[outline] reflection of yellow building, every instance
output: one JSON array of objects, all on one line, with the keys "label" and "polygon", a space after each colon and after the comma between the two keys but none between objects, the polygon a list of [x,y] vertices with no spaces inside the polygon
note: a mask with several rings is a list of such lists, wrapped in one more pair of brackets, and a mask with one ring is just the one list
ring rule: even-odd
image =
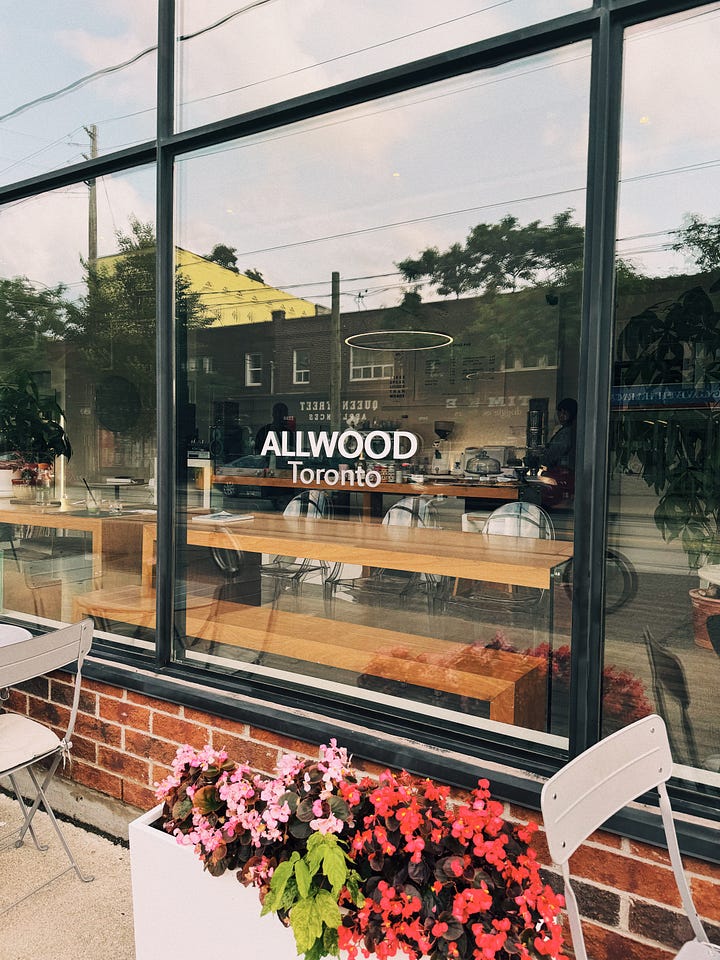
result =
[{"label": "reflection of yellow building", "polygon": [[315,316],[329,311],[308,301],[228,269],[199,255],[176,247],[176,267],[189,282],[192,292],[200,295],[204,307],[214,319],[210,327],[221,327],[268,322],[272,320],[272,314],[276,311],[283,311],[287,319]]}]

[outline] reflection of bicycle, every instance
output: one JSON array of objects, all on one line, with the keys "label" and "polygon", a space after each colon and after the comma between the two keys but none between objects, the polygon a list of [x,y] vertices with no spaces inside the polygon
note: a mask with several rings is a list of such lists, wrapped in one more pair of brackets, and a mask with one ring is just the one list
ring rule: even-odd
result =
[{"label": "reflection of bicycle", "polygon": [[[620,553],[607,548],[605,556],[606,565],[605,574],[605,610],[607,614],[615,612],[635,597],[638,589],[638,578],[634,568],[628,559]],[[572,599],[573,577],[573,562],[571,558],[563,569],[562,580],[563,587],[568,597]]]}]

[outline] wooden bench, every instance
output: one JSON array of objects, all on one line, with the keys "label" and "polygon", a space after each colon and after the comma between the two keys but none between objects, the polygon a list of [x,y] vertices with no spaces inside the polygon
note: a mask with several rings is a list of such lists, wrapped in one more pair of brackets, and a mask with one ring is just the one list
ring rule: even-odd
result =
[{"label": "wooden bench", "polygon": [[[188,597],[186,611],[186,633],[188,637],[350,671],[362,677],[362,686],[401,696],[392,684],[404,684],[452,694],[458,697],[488,703],[490,720],[541,730],[546,720],[546,663],[544,659],[352,623],[275,610],[267,606],[253,606],[214,599],[212,594],[195,594]],[[111,629],[111,623],[123,623],[150,630],[155,629],[155,594],[147,589],[132,587],[115,590],[98,590],[78,596],[74,602],[74,617],[92,616],[101,629]],[[393,683],[377,684],[379,678]]]}]

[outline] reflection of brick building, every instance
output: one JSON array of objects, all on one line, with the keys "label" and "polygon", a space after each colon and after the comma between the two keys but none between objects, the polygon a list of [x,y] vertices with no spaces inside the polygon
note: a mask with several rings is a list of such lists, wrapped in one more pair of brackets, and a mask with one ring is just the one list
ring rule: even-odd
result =
[{"label": "reflection of brick building", "polygon": [[[442,418],[456,423],[451,445],[454,453],[469,445],[496,444],[524,447],[529,399],[536,397],[547,398],[551,411],[563,388],[559,380],[557,355],[523,356],[496,336],[491,339],[477,326],[477,312],[481,297],[421,304],[411,322],[417,329],[438,331],[453,337],[452,345],[432,350],[360,350],[347,346],[346,339],[354,334],[398,328],[397,310],[357,311],[341,315],[342,419],[352,425],[398,425],[421,434],[427,446],[434,438],[433,422]],[[228,438],[226,453],[230,456],[249,452],[248,444],[258,427],[269,420],[273,403],[282,399],[303,429],[330,422],[330,317],[326,314],[293,319],[276,310],[270,322],[200,330],[194,335],[193,352],[204,360],[190,374],[200,437],[204,439],[213,424],[221,424]],[[543,297],[539,320],[552,325],[551,336],[557,337],[557,313],[549,314]],[[506,313],[513,295],[500,299]],[[244,429],[245,445],[232,438]]]}]

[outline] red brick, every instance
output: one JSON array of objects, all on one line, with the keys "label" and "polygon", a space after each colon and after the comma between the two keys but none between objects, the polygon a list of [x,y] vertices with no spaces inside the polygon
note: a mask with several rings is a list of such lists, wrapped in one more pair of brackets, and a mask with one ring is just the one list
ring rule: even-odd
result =
[{"label": "red brick", "polygon": [[150,735],[130,730],[125,730],[125,750],[129,753],[146,758],[153,762],[159,762],[169,765],[175,757],[177,750],[176,744],[155,738]]},{"label": "red brick", "polygon": [[[64,683],[57,680],[52,680],[50,690],[50,699],[54,702],[67,706],[71,706],[73,701],[74,693],[74,685],[70,683]],[[79,704],[79,709],[86,713],[94,715],[96,712],[97,694],[81,689]]]},{"label": "red brick", "polygon": [[9,700],[2,701],[2,705],[8,710],[27,716],[28,706],[28,696],[25,692],[12,688],[10,692]]},{"label": "red brick", "polygon": [[[217,716],[208,712],[195,709],[188,707],[183,707],[182,715],[184,719],[197,724],[204,725],[209,727],[216,726],[220,724],[231,729],[235,726],[235,722],[230,720],[223,720]],[[247,731],[247,725],[240,723],[238,732],[241,735]]]},{"label": "red brick", "polygon": [[247,763],[252,769],[268,773],[274,773],[278,759],[278,751],[256,743],[234,737],[224,731],[212,730],[212,744],[215,749],[226,749],[229,757],[239,763]]},{"label": "red brick", "polygon": [[145,731],[149,730],[150,720],[150,709],[123,701],[101,696],[99,700],[98,715],[103,719],[136,729]]},{"label": "red brick", "polygon": [[172,769],[169,767],[161,764],[153,763],[151,767],[150,782],[154,785],[165,779],[172,773]]},{"label": "red brick", "polygon": [[18,685],[18,688],[26,692],[32,696],[45,700],[49,699],[49,690],[50,686],[49,679],[43,676],[33,678]]},{"label": "red brick", "polygon": [[71,753],[73,757],[91,763],[96,763],[97,759],[97,744],[93,741],[77,735],[73,732],[72,741],[72,748]]},{"label": "red brick", "polygon": [[152,789],[138,784],[126,781],[123,785],[123,794],[122,798],[124,802],[132,805],[142,810],[149,810],[157,804],[157,800]]},{"label": "red brick", "polygon": [[532,836],[531,845],[537,854],[538,862],[543,865],[550,866],[553,862],[548,849],[546,835],[543,830],[539,830]]},{"label": "red brick", "polygon": [[132,691],[127,691],[127,700],[132,703],[147,707],[153,710],[158,710],[170,715],[176,716],[180,716],[180,706],[157,698],[152,698],[140,693]]},{"label": "red brick", "polygon": [[671,870],[643,861],[624,856],[602,848],[583,845],[572,857],[570,863],[572,875],[606,885],[622,891],[642,891],[644,898],[671,906],[680,906],[680,899]]},{"label": "red brick", "polygon": [[151,731],[155,736],[172,741],[178,745],[187,743],[199,748],[210,742],[210,733],[208,729],[190,722],[159,713],[153,713],[151,719]]},{"label": "red brick", "polygon": [[613,930],[609,930],[590,923],[585,923],[583,927],[589,960],[672,960],[676,954],[658,946],[637,941],[624,936]]},{"label": "red brick", "polygon": [[704,876],[712,880],[720,881],[720,865],[704,861],[690,857],[684,857],[683,860],[686,872],[689,873],[696,873]]},{"label": "red brick", "polygon": [[127,693],[124,688],[119,687],[103,682],[88,679],[84,677],[82,683],[84,689],[119,699],[123,699]]},{"label": "red brick", "polygon": [[66,770],[72,780],[90,787],[117,799],[122,799],[122,781],[120,777],[81,762],[75,762]]},{"label": "red brick", "polygon": [[629,921],[628,925],[629,931],[646,939],[656,940],[675,950],[679,950],[682,945],[694,937],[692,928],[685,913],[667,909],[653,904],[647,904],[640,900],[631,899]]},{"label": "red brick", "polygon": [[54,726],[58,728],[66,729],[70,718],[70,711],[65,707],[42,700],[36,698],[31,696],[29,699],[28,710],[28,714],[33,720]]},{"label": "red brick", "polygon": [[145,785],[149,784],[150,765],[147,761],[129,756],[123,752],[112,750],[100,745],[98,752],[98,765],[103,768],[112,772],[120,774],[125,779],[134,780]]},{"label": "red brick", "polygon": [[720,921],[720,887],[716,884],[704,879],[694,878],[693,876],[690,881],[692,895],[695,902],[695,906],[700,915],[716,922]]},{"label": "red brick", "polygon": [[[318,748],[314,745],[301,740],[292,738],[279,734],[269,732],[256,727],[251,726],[248,730],[249,738],[277,746],[283,753],[295,753],[301,756],[315,758],[318,756]],[[221,721],[219,725],[226,727],[225,721]]]},{"label": "red brick", "polygon": [[116,725],[108,723],[97,718],[88,716],[83,714],[79,714],[77,719],[75,728],[78,734],[94,740],[99,743],[117,747],[120,747],[122,742],[122,728]]}]

